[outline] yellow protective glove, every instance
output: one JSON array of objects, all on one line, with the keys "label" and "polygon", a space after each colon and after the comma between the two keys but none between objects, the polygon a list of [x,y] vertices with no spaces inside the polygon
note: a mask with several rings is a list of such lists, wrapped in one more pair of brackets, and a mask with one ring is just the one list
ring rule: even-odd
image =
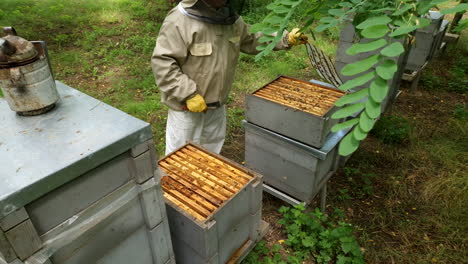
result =
[{"label": "yellow protective glove", "polygon": [[186,101],[187,109],[191,112],[203,112],[207,110],[207,106],[205,101],[204,99],[201,95],[197,94],[196,95]]},{"label": "yellow protective glove", "polygon": [[299,32],[299,28],[295,28],[289,33],[288,38],[288,42],[290,46],[294,46],[299,45],[306,44],[308,40],[308,37],[304,34],[301,32]]}]

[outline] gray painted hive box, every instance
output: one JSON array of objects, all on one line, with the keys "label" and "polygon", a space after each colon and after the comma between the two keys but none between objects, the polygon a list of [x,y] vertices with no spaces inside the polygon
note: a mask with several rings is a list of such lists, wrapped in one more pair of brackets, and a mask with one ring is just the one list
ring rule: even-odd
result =
[{"label": "gray painted hive box", "polygon": [[159,161],[159,166],[165,176],[161,180],[165,197],[173,244],[177,263],[187,263],[191,264],[206,263],[220,264],[225,263],[238,263],[253,247],[262,237],[266,229],[265,224],[261,219],[262,189],[262,176],[230,161],[220,156],[209,152],[196,145],[189,143]]},{"label": "gray painted hive box", "polygon": [[437,11],[430,11],[426,17],[431,20],[431,24],[424,28],[416,30],[415,35],[415,41],[409,52],[409,55],[406,67],[406,70],[412,71],[416,71],[420,69],[426,62],[431,60],[436,52],[440,47],[442,38],[439,32],[445,32],[446,28],[443,24],[444,15]]},{"label": "gray painted hive box", "polygon": [[307,82],[283,76],[281,76],[250,95],[246,96],[246,120],[249,122],[312,146],[320,148],[324,143],[327,136],[329,135],[331,127],[339,121],[331,119],[331,116],[338,108],[333,104],[346,93],[333,88],[331,85]]},{"label": "gray painted hive box", "polygon": [[292,204],[303,202],[307,204],[311,201],[335,171],[337,167],[337,152],[338,144],[349,130],[343,130],[329,135],[323,147],[319,149],[314,148],[248,122],[244,121],[245,135],[245,161],[247,167],[259,172],[264,176],[265,190],[277,197]]},{"label": "gray painted hive box", "polygon": [[[353,63],[379,53],[380,49],[375,51],[367,52],[352,56],[347,54],[346,50],[351,47],[355,43],[366,43],[373,40],[358,37],[354,27],[352,24],[348,24],[341,30],[337,51],[337,55],[335,61],[335,65],[337,70],[340,74],[341,79],[345,82],[354,78],[360,74],[353,76],[345,76],[341,74],[341,70],[348,64]],[[385,111],[390,102],[392,102],[397,95],[403,74],[406,67],[406,62],[408,58],[409,50],[406,38],[404,39],[393,39],[386,37],[387,41],[398,42],[402,43],[405,47],[406,52],[397,57],[391,58],[398,66],[398,70],[394,75],[393,79],[389,80],[389,90],[387,98],[382,103],[382,111]],[[357,91],[369,87],[371,82],[365,84],[352,89],[352,91]],[[374,70],[380,65],[378,64],[373,66],[370,70],[364,73],[366,73]]]},{"label": "gray painted hive box", "polygon": [[10,111],[6,102],[0,98],[0,122],[2,126],[0,133],[0,176],[2,183],[0,187],[0,258],[9,263],[21,261],[28,263],[80,264],[91,263],[125,264],[134,262],[141,263],[174,263],[173,253],[163,197],[157,172],[156,155],[149,124],[139,120],[57,81],[57,86],[61,99],[54,110],[42,115],[31,117],[21,117]]}]

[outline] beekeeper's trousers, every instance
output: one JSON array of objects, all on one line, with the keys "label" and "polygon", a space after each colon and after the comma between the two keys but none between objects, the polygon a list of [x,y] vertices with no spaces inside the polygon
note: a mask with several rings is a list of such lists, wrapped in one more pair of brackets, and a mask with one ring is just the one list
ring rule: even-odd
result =
[{"label": "beekeeper's trousers", "polygon": [[169,109],[166,130],[166,147],[165,151],[166,155],[174,151],[185,144],[189,141],[196,143],[211,151],[219,154],[225,141],[227,120],[226,119],[226,107],[222,105],[219,109],[209,110],[205,113],[197,113],[178,111]]}]

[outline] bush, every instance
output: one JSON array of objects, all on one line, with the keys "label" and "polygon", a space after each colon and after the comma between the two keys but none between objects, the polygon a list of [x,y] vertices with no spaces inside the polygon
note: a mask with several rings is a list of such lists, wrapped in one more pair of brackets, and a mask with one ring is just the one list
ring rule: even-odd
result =
[{"label": "bush", "polygon": [[394,116],[383,116],[377,123],[371,133],[373,135],[380,140],[386,144],[397,144],[408,143],[410,138],[410,134],[412,129],[412,127],[408,120],[402,117]]}]

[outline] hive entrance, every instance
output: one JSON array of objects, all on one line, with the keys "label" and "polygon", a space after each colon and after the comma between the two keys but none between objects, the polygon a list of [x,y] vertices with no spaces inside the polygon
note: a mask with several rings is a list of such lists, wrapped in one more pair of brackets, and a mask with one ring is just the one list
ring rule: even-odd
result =
[{"label": "hive entrance", "polygon": [[233,196],[254,177],[246,171],[232,165],[193,145],[189,144],[159,161],[159,168],[168,175],[161,179],[162,186],[164,193],[164,197],[178,206],[202,222],[209,217],[214,211]]},{"label": "hive entrance", "polygon": [[256,91],[253,95],[296,109],[316,115],[323,116],[332,108],[337,100],[346,93],[334,89],[326,88],[310,83],[282,76],[260,89]]}]

